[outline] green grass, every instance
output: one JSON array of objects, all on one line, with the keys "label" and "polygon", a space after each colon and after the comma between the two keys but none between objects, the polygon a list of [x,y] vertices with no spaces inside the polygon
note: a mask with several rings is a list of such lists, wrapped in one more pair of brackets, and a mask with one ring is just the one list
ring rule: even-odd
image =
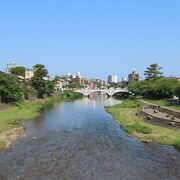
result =
[{"label": "green grass", "polygon": [[6,146],[6,142],[5,141],[1,141],[0,139],[0,149],[4,149]]},{"label": "green grass", "polygon": [[137,100],[132,100],[126,99],[128,100],[124,100],[121,104],[116,105],[116,107],[123,108],[136,108],[140,106],[141,105],[139,101]]},{"label": "green grass", "polygon": [[[122,128],[129,134],[136,137],[145,142],[153,142],[162,144],[173,145],[178,148],[180,148],[180,130],[177,130],[159,126],[151,124],[144,122],[142,118],[141,118],[136,115],[137,113],[138,107],[140,103],[136,100],[134,102],[130,102],[134,100],[127,100],[121,104],[109,107],[106,107],[107,112],[111,113],[115,119],[119,122]],[[137,106],[135,107],[131,105],[133,104],[137,104]],[[125,105],[123,104],[130,105],[125,107]]]},{"label": "green grass", "polygon": [[173,109],[178,110],[180,110],[180,105],[176,105],[172,104],[166,99],[158,99],[160,100],[152,99],[143,99],[148,102],[156,105],[163,106]]},{"label": "green grass", "polygon": [[136,122],[137,123],[135,123],[131,125],[125,125],[124,127],[125,131],[129,133],[129,134],[133,134],[135,132],[139,132],[144,134],[148,134],[152,133],[152,128],[149,127]]},{"label": "green grass", "polygon": [[179,139],[177,140],[176,140],[174,145],[175,145],[176,148],[180,149],[180,139]]}]

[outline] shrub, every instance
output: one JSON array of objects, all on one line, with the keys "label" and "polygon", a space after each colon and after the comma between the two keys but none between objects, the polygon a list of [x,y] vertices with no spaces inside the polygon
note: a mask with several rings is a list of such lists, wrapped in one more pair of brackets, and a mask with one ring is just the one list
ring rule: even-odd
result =
[{"label": "shrub", "polygon": [[0,75],[0,96],[2,100],[2,102],[7,102],[5,103],[14,102],[19,102],[23,101],[24,94],[23,90],[21,86],[13,77],[9,76]]}]

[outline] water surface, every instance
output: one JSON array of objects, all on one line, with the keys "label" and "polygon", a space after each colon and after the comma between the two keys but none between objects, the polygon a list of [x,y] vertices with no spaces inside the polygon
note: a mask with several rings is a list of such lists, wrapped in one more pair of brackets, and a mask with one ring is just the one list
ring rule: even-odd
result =
[{"label": "water surface", "polygon": [[175,180],[180,178],[180,152],[173,147],[154,144],[146,144],[134,138],[127,136],[116,121],[112,117],[111,115],[105,112],[104,105],[112,105],[120,101],[110,99],[103,101],[99,101],[84,99],[70,102],[63,102],[43,110],[42,115],[37,119],[29,121],[25,124],[26,132],[24,137],[20,139],[5,152],[0,153],[0,179],[21,179],[44,180],[48,179],[75,180],[137,180],[146,179],[150,180],[163,179],[161,180],[170,179]]}]

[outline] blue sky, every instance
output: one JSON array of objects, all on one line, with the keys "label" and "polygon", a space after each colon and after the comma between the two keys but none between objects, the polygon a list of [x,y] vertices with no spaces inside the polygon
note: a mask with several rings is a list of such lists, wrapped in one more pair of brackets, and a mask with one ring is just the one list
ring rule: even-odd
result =
[{"label": "blue sky", "polygon": [[117,74],[119,79],[127,74],[134,69],[137,69],[143,77],[143,72],[147,66],[152,63],[159,63],[163,68],[164,74],[168,76],[172,75],[180,76],[180,0],[84,0],[14,0],[0,0],[0,70],[4,70],[7,62],[14,61],[27,67],[30,67],[36,63],[40,63],[44,64],[52,75],[79,71],[87,77],[95,77],[106,78],[108,74]]}]

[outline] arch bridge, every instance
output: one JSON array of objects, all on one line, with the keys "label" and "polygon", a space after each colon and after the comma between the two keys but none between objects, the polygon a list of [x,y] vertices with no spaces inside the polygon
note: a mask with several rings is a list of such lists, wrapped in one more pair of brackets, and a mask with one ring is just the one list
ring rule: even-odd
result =
[{"label": "arch bridge", "polygon": [[89,96],[91,93],[96,92],[103,92],[107,94],[109,95],[107,96],[111,96],[110,97],[116,94],[117,93],[131,93],[126,89],[78,89],[74,91],[82,94],[85,96]]}]

